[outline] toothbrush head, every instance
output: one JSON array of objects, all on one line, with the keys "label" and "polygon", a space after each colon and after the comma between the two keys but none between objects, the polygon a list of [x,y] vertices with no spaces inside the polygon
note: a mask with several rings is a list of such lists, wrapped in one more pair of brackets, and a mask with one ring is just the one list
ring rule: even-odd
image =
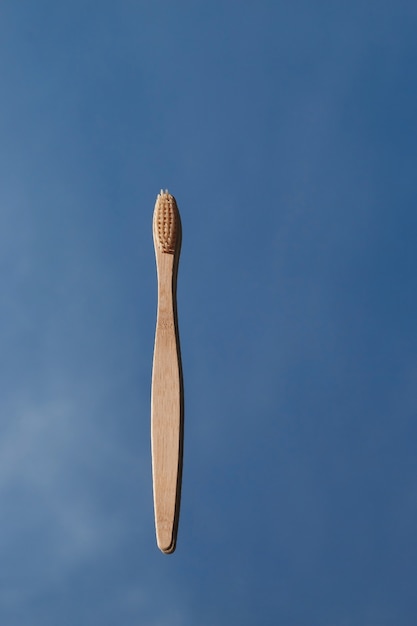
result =
[{"label": "toothbrush head", "polygon": [[180,229],[179,214],[175,198],[166,190],[161,190],[157,197],[154,211],[153,224],[153,228],[155,244],[163,253],[174,254],[178,245],[180,236],[179,237]]}]

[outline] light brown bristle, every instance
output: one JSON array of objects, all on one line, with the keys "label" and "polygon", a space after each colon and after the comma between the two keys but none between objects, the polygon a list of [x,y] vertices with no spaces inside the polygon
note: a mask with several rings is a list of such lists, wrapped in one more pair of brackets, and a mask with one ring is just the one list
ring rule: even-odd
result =
[{"label": "light brown bristle", "polygon": [[166,191],[164,192],[161,190],[156,202],[154,214],[154,234],[155,240],[159,248],[165,253],[174,254],[177,242],[178,232],[178,208],[174,197]]}]

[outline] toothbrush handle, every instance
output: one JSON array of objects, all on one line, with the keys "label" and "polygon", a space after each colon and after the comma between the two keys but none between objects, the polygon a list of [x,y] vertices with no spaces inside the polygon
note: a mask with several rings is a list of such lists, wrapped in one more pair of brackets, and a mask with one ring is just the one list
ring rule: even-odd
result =
[{"label": "toothbrush handle", "polygon": [[152,461],[155,520],[158,547],[165,553],[170,553],[175,550],[180,500],[182,465],[183,431],[183,387],[176,305],[176,265],[174,255],[157,253],[158,281],[158,307],[152,378],[151,411],[151,427]]}]

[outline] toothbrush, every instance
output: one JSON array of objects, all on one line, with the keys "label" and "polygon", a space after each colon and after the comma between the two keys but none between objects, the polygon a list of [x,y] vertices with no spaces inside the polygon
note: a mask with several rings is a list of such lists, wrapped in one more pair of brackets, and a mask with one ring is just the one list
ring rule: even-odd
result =
[{"label": "toothbrush", "polygon": [[179,514],[181,486],[183,440],[183,385],[176,303],[176,294],[177,274],[181,243],[181,222],[175,198],[165,190],[161,190],[157,197],[153,217],[153,232],[158,282],[158,303],[152,378],[151,405],[151,439],[154,508],[157,545],[163,553],[170,554],[175,550]]}]

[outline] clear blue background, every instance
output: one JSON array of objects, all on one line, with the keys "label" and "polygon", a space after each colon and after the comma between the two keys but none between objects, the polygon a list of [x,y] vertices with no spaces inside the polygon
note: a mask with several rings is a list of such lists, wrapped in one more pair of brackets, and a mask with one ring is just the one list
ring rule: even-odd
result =
[{"label": "clear blue background", "polygon": [[[9,626],[136,626],[415,626],[417,611],[417,350],[416,211],[417,6],[414,0],[333,2],[245,0],[55,1],[3,0],[0,9],[0,623]],[[156,276],[152,237],[152,208],[161,186],[176,196],[184,225],[178,292],[186,401],[186,430],[182,505],[177,553],[166,557],[157,550],[154,536],[150,459],[150,385],[156,306]]]}]

